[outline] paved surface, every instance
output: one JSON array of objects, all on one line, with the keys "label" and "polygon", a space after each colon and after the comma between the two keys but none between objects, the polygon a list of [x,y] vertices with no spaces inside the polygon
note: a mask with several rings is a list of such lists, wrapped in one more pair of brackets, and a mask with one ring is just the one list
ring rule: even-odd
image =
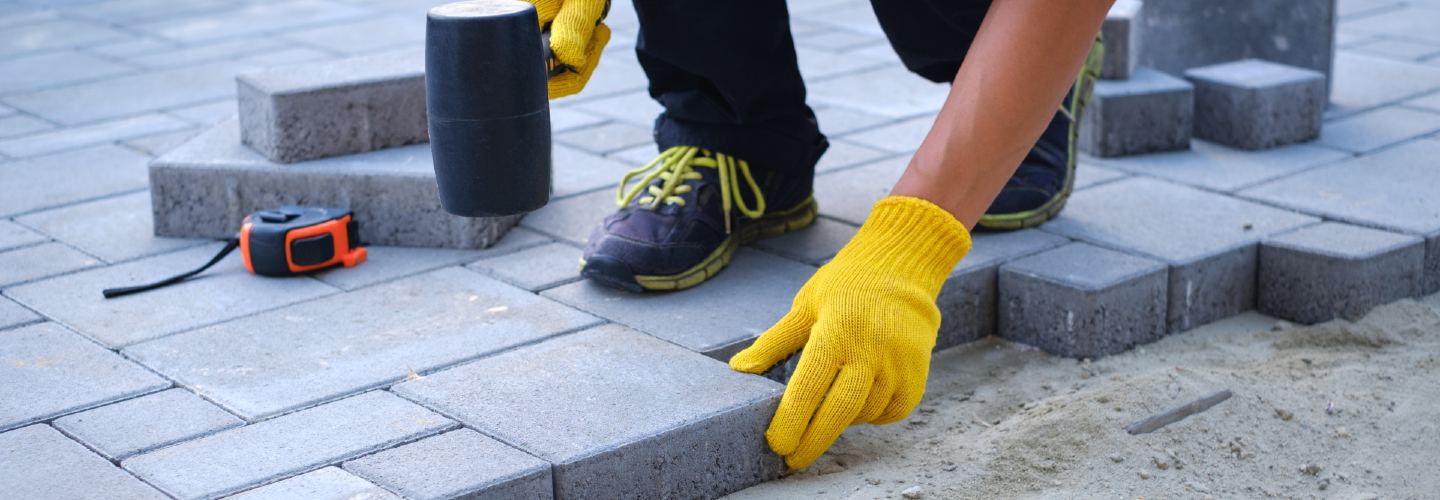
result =
[{"label": "paved surface", "polygon": [[[423,39],[423,12],[434,0],[0,0],[0,489],[28,498],[211,497],[242,493],[251,498],[325,494],[425,498],[469,494],[625,493],[682,496],[719,494],[778,474],[760,436],[781,386],[763,379],[731,373],[720,362],[784,313],[793,291],[851,235],[918,143],[947,89],[910,75],[898,64],[863,0],[792,1],[797,49],[821,125],[834,141],[815,186],[823,217],[815,228],[746,249],[715,282],[685,293],[642,297],[605,291],[575,279],[574,260],[592,224],[609,210],[618,173],[655,153],[646,127],[659,107],[649,100],[632,46],[637,24],[627,2],[617,2],[610,22],[617,34],[587,92],[555,103],[556,199],[486,251],[372,247],[370,263],[289,280],[249,277],[235,257],[187,284],[119,300],[102,301],[99,289],[152,279],[201,262],[218,247],[207,240],[154,238],[146,163],[235,114],[236,74],[281,65],[416,48]],[[1326,126],[1317,141],[1251,153],[1196,140],[1188,151],[1083,161],[1076,195],[1060,219],[1035,232],[977,237],[975,255],[955,270],[944,298],[946,345],[1008,330],[997,314],[1006,296],[1000,266],[1046,252],[1044,274],[1019,263],[1004,272],[1035,272],[1023,293],[1049,302],[1081,290],[1085,297],[1124,296],[1091,289],[1131,282],[1065,267],[1060,246],[1077,239],[1093,254],[1151,263],[1151,298],[1167,315],[1149,311],[1147,333],[1182,330],[1265,303],[1264,261],[1282,262],[1291,280],[1360,259],[1324,247],[1349,237],[1307,238],[1322,220],[1369,228],[1346,233],[1374,240],[1409,242],[1403,270],[1426,293],[1440,288],[1440,171],[1432,167],[1440,147],[1440,4],[1397,0],[1343,0]],[[1306,265],[1260,247],[1299,240],[1296,259],[1331,256],[1323,265]]]}]

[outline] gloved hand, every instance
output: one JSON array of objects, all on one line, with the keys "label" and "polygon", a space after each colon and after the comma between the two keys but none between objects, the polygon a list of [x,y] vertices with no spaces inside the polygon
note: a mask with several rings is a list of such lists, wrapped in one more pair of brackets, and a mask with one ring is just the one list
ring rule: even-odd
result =
[{"label": "gloved hand", "polygon": [[602,21],[608,12],[611,0],[525,0],[536,7],[541,29],[550,26],[550,47],[554,58],[548,63],[551,74],[549,82],[549,97],[553,99],[577,93],[584,87],[597,66],[603,48],[610,38],[610,30]]},{"label": "gloved hand", "polygon": [[766,434],[770,446],[793,469],[805,468],[818,458],[851,423],[889,424],[904,418],[922,400],[931,356],[941,318],[935,302],[947,276],[971,246],[968,230],[948,212],[927,201],[914,197],[893,196],[877,201],[864,225],[832,261],[820,268],[795,296],[790,312],[757,339],[753,345],[731,357],[730,366],[735,370],[759,374],[803,347],[800,359]]}]

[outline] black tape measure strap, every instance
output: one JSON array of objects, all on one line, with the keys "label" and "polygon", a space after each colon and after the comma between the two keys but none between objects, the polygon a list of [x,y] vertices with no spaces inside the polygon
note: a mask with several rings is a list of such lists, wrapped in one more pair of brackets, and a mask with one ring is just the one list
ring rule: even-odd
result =
[{"label": "black tape measure strap", "polygon": [[204,271],[216,264],[233,251],[239,246],[239,238],[232,238],[226,241],[226,245],[208,262],[197,269],[162,280],[143,285],[124,287],[109,288],[102,291],[103,296],[108,299],[159,288],[180,282]]}]

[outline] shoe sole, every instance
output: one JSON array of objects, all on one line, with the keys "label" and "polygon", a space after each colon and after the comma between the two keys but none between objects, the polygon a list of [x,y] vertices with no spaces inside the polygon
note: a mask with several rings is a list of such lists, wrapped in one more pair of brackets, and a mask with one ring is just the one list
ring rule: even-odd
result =
[{"label": "shoe sole", "polygon": [[1076,144],[1078,140],[1078,131],[1083,114],[1093,94],[1093,86],[1098,79],[1104,56],[1104,47],[1103,40],[1097,36],[1077,79],[1072,100],[1075,106],[1071,121],[1069,135],[1067,171],[1065,184],[1057,195],[1038,208],[1032,210],[1008,214],[984,214],[978,223],[980,227],[991,230],[1010,231],[1036,227],[1053,218],[1063,209],[1073,189],[1077,158]]},{"label": "shoe sole", "polygon": [[813,223],[818,213],[818,206],[813,196],[795,207],[766,215],[737,227],[733,233],[724,239],[720,245],[699,263],[684,271],[671,275],[634,275],[622,261],[602,255],[580,260],[580,272],[582,276],[608,286],[634,292],[682,290],[693,287],[715,276],[729,264],[736,250],[741,246],[757,240],[773,237],[804,228]]}]

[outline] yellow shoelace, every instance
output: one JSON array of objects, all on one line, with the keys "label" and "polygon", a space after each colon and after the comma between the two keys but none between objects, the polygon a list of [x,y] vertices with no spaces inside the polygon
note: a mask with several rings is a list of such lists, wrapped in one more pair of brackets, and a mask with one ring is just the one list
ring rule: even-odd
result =
[{"label": "yellow shoelace", "polygon": [[[683,182],[691,180],[701,180],[702,176],[695,168],[713,168],[718,170],[722,204],[727,234],[731,231],[731,212],[732,205],[742,214],[753,219],[762,216],[765,210],[765,202],[760,189],[751,174],[747,162],[728,155],[691,146],[675,146],[667,149],[646,165],[629,171],[621,178],[616,197],[617,205],[622,208],[627,206],[638,197],[638,205],[648,205],[652,209],[658,208],[662,203],[684,206],[686,202],[680,195],[691,192],[692,186]],[[755,207],[748,206],[742,194],[741,180],[748,186],[755,200]],[[630,186],[631,179],[642,174],[638,184]],[[654,185],[657,179],[664,180],[660,185]]]}]

